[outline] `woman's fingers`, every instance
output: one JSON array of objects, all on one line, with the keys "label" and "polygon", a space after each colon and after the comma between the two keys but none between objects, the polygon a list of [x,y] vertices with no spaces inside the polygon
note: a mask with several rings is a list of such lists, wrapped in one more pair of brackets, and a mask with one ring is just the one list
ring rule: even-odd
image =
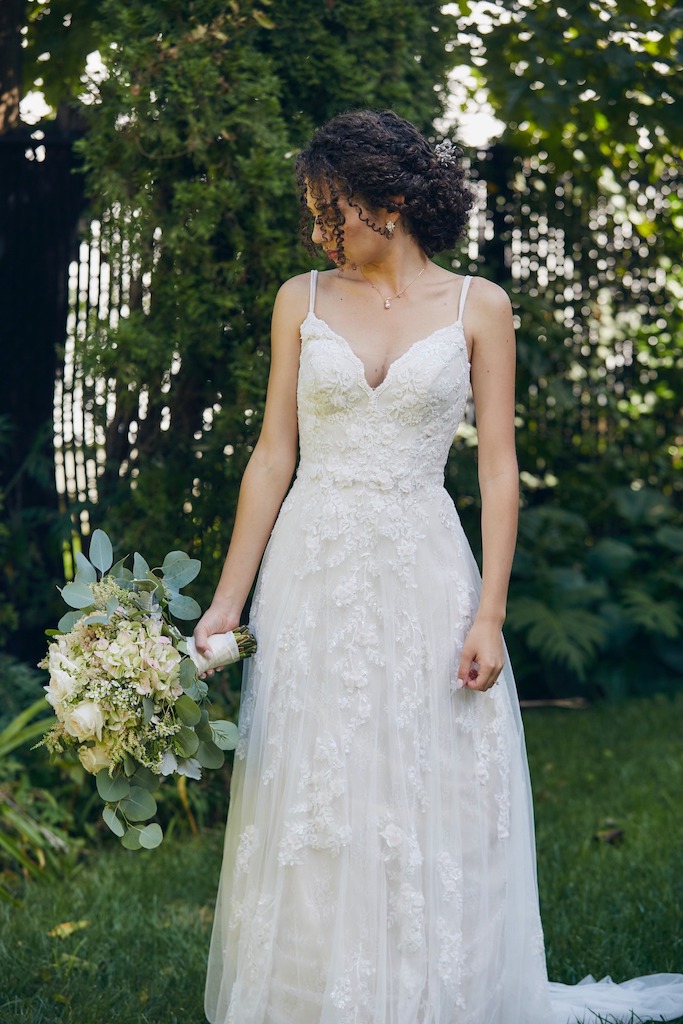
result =
[{"label": "woman's fingers", "polygon": [[486,691],[497,682],[503,667],[502,662],[489,660],[471,653],[464,648],[458,670],[457,677],[456,689],[465,688],[481,691]]},{"label": "woman's fingers", "polygon": [[497,681],[503,666],[500,664],[477,665],[477,673],[471,674],[465,685],[469,688],[484,692],[491,688]]}]

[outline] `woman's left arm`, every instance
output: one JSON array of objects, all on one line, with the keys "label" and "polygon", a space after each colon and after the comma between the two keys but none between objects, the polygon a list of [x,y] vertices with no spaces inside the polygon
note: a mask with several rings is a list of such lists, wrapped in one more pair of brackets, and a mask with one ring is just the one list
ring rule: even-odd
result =
[{"label": "woman's left arm", "polygon": [[515,336],[510,300],[504,291],[490,281],[478,280],[472,284],[472,294],[468,303],[467,332],[472,338],[471,374],[478,438],[478,474],[482,505],[482,591],[478,610],[464,644],[458,671],[458,684],[481,691],[489,689],[496,681],[504,663],[502,628],[504,622],[509,580],[516,541],[519,495],[519,484],[514,435]]}]

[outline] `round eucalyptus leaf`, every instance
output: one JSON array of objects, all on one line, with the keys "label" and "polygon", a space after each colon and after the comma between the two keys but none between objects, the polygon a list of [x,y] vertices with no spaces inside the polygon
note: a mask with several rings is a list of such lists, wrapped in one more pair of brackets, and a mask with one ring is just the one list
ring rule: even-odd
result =
[{"label": "round eucalyptus leaf", "polygon": [[218,769],[224,764],[225,756],[223,752],[214,742],[200,742],[195,756],[202,767],[209,769]]},{"label": "round eucalyptus leaf", "polygon": [[139,765],[129,753],[124,753],[123,765],[125,773],[129,778],[135,774],[138,769]]},{"label": "round eucalyptus leaf", "polygon": [[96,784],[99,795],[108,803],[115,803],[129,796],[130,789],[130,785],[126,778],[122,775],[109,776],[108,771],[99,771],[96,776]]},{"label": "round eucalyptus leaf", "polygon": [[185,725],[192,726],[196,725],[201,720],[201,711],[196,702],[184,693],[176,701],[174,706],[177,714],[180,719]]},{"label": "round eucalyptus leaf", "polygon": [[160,826],[155,822],[144,827],[139,834],[139,841],[141,846],[146,849],[153,849],[159,846],[163,839],[163,832]]},{"label": "round eucalyptus leaf", "polygon": [[169,552],[165,557],[162,566],[165,574],[173,566],[189,561],[190,557],[186,552],[178,550]]},{"label": "round eucalyptus leaf", "polygon": [[187,620],[198,618],[201,614],[201,609],[198,603],[192,598],[185,595],[174,595],[169,603],[168,608],[170,613],[180,619]]},{"label": "round eucalyptus leaf", "polygon": [[210,726],[214,743],[222,750],[231,750],[235,748],[239,740],[239,734],[238,727],[232,722],[220,720],[210,722]]},{"label": "round eucalyptus leaf", "polygon": [[72,582],[65,585],[61,592],[63,598],[70,607],[80,609],[92,606],[94,601],[94,596],[88,584]]},{"label": "round eucalyptus leaf", "polygon": [[208,684],[203,680],[197,679],[189,684],[181,684],[186,694],[197,702],[199,702],[205,699],[208,693]]},{"label": "round eucalyptus leaf", "polygon": [[164,583],[172,590],[176,592],[194,580],[200,572],[201,566],[201,562],[196,559],[188,559],[182,562],[177,562],[168,567],[163,569],[164,575]]},{"label": "round eucalyptus leaf", "polygon": [[100,529],[96,529],[92,535],[89,551],[90,560],[94,566],[104,574],[111,568],[113,561],[113,550],[111,542],[106,533]]},{"label": "round eucalyptus leaf", "polygon": [[68,611],[60,619],[58,623],[58,628],[60,632],[69,632],[73,627],[83,616],[83,611]]},{"label": "round eucalyptus leaf", "polygon": [[136,771],[131,781],[133,786],[139,787],[153,793],[160,787],[160,777],[144,766],[139,766]]},{"label": "round eucalyptus leaf", "polygon": [[178,733],[174,736],[175,746],[179,754],[183,757],[192,757],[195,753],[199,744],[199,740],[194,730],[187,726],[182,726]]},{"label": "round eucalyptus leaf", "polygon": [[141,842],[140,838],[141,830],[136,828],[129,828],[121,839],[121,843],[126,849],[133,850],[139,850],[141,847]]},{"label": "round eucalyptus leaf", "polygon": [[146,821],[156,813],[157,807],[157,803],[153,796],[148,790],[138,786],[131,786],[129,797],[121,802],[120,807],[121,813],[130,821]]},{"label": "round eucalyptus leaf", "polygon": [[102,817],[109,828],[116,836],[123,837],[126,831],[125,826],[119,818],[113,808],[105,806],[102,813]]}]

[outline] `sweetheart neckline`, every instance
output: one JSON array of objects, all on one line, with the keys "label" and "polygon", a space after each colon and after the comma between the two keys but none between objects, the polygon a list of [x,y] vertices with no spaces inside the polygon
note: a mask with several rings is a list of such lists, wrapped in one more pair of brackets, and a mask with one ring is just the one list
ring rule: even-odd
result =
[{"label": "sweetheart neckline", "polygon": [[471,369],[462,319],[457,320],[434,330],[430,334],[416,340],[389,364],[384,378],[374,388],[367,380],[365,364],[352,347],[346,338],[330,326],[327,321],[317,315],[314,311],[310,310],[302,323],[302,327],[311,318],[324,326],[329,333],[343,344],[359,368],[359,376],[363,386],[372,395],[376,395],[383,389],[390,377],[392,369],[413,351],[417,347],[429,341],[438,335],[459,328],[460,336],[464,345],[467,368]]}]

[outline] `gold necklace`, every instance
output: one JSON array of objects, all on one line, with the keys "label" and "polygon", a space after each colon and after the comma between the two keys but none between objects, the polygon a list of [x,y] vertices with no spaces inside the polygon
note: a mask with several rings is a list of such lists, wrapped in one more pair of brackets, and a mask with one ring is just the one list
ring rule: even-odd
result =
[{"label": "gold necklace", "polygon": [[423,274],[427,267],[429,261],[426,261],[417,275],[396,294],[388,297],[383,296],[382,294],[373,282],[367,278],[361,267],[360,269],[363,276],[382,299],[384,307],[387,310],[391,308],[391,302],[402,297],[410,286]]}]

